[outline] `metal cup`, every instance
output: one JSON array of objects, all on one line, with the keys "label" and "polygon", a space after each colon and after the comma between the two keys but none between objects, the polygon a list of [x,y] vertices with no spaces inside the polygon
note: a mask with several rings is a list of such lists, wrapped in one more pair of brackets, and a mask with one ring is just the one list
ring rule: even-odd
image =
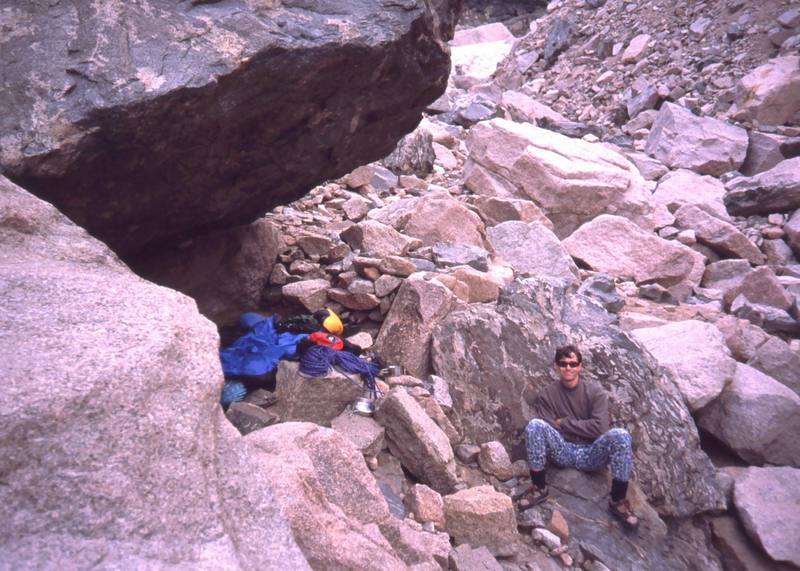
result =
[{"label": "metal cup", "polygon": [[354,412],[362,416],[372,416],[374,409],[374,404],[372,400],[368,398],[363,397],[359,397],[353,401],[352,406]]},{"label": "metal cup", "polygon": [[405,371],[403,367],[399,365],[390,365],[380,371],[381,375],[389,377],[396,376],[404,375]]}]

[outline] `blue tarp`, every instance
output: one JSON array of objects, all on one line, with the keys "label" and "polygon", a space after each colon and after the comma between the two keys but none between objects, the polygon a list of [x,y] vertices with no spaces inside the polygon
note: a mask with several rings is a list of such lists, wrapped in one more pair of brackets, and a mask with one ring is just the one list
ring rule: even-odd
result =
[{"label": "blue tarp", "polygon": [[275,370],[280,359],[284,357],[290,357],[295,355],[297,344],[308,334],[282,333],[277,333],[274,326],[275,316],[266,317],[256,313],[243,313],[240,318],[242,328],[249,331],[228,347],[220,351],[220,358],[223,371],[226,376],[260,376]]}]

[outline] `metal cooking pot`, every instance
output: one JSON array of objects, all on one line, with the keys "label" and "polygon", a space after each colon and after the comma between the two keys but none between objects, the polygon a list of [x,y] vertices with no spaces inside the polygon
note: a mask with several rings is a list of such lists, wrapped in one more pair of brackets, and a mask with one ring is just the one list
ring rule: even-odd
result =
[{"label": "metal cooking pot", "polygon": [[363,397],[359,397],[353,401],[352,406],[354,412],[362,416],[372,416],[374,409],[374,404],[372,400],[368,398]]}]

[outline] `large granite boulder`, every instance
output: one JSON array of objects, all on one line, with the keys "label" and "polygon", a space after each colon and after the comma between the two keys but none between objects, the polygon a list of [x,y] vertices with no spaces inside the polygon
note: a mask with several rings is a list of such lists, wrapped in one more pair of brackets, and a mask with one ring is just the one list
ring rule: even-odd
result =
[{"label": "large granite boulder", "polygon": [[539,222],[551,230],[554,229],[552,223],[535,203],[527,199],[508,198],[480,195],[472,195],[467,197],[467,202],[473,206],[487,227],[494,226],[506,221],[518,220],[525,222]]},{"label": "large granite boulder", "polygon": [[757,246],[733,225],[710,214],[700,207],[692,204],[686,204],[678,209],[674,214],[678,228],[691,230],[695,232],[697,241],[707,246],[720,255],[744,259],[755,265],[763,264],[767,260]]},{"label": "large granite boulder", "polygon": [[737,283],[725,290],[723,299],[726,304],[731,304],[738,296],[743,295],[751,303],[763,304],[787,311],[792,307],[795,301],[791,293],[785,289],[772,269],[767,266],[761,266],[749,272]]},{"label": "large granite boulder", "polygon": [[365,2],[309,3],[228,1],[178,3],[162,0],[120,3],[107,7],[85,0],[66,4],[20,3],[4,16],[4,26],[15,31],[4,38],[0,64],[5,71],[0,95],[2,144],[0,167],[14,181],[52,203],[77,223],[124,255],[164,241],[178,242],[209,230],[248,223],[273,206],[293,200],[320,181],[341,176],[361,164],[386,156],[404,134],[413,130],[424,108],[444,91],[451,66],[446,41],[452,33],[460,0],[413,0],[409,2]]},{"label": "large granite boulder", "polygon": [[343,231],[340,236],[353,250],[358,250],[363,256],[382,257],[396,255],[403,255],[412,245],[418,245],[419,241],[399,233],[392,227],[373,220],[366,220],[352,226]]},{"label": "large granite boulder", "polygon": [[444,497],[444,512],[447,530],[457,544],[469,544],[475,546],[485,546],[492,552],[505,552],[511,543],[519,539],[517,529],[513,504],[508,496],[496,491],[490,484],[462,490]]},{"label": "large granite boulder", "polygon": [[314,377],[300,374],[298,362],[281,360],[278,364],[275,387],[277,402],[271,409],[283,421],[305,421],[327,426],[355,399],[363,395],[365,388],[358,381],[354,381],[351,376],[357,379],[357,375],[347,375],[331,367],[325,375]]},{"label": "large granite boulder", "polygon": [[508,444],[515,441],[533,413],[522,395],[526,390],[535,392],[554,379],[553,356],[556,348],[569,342],[576,343],[584,353],[584,378],[599,382],[609,391],[613,424],[629,429],[633,435],[636,479],[655,508],[662,514],[687,515],[720,506],[722,499],[716,486],[713,466],[701,450],[695,425],[672,380],[660,374],[656,362],[615,324],[615,318],[595,302],[580,295],[567,294],[564,289],[531,279],[510,284],[503,291],[497,305],[472,305],[447,317],[435,331],[432,344],[432,360],[436,374],[448,379],[453,405],[451,417],[467,441],[479,443],[498,440]]},{"label": "large granite boulder", "polygon": [[658,185],[653,193],[653,197],[656,202],[665,205],[672,213],[685,204],[692,204],[698,206],[721,220],[730,220],[723,199],[726,192],[724,184],[717,179],[707,175],[701,175],[686,169],[679,169],[666,174],[658,181]]},{"label": "large granite boulder", "polygon": [[0,526],[1,566],[16,569],[81,569],[101,565],[108,568],[183,568],[187,569],[308,568],[275,498],[269,477],[257,469],[247,445],[224,416],[218,400],[223,379],[217,351],[219,340],[214,325],[199,314],[193,301],[177,292],[148,283],[130,272],[107,247],[88,236],[53,208],[0,177],[0,360],[3,364],[0,435],[0,518],[9,525]]},{"label": "large granite boulder", "polygon": [[784,231],[786,234],[787,241],[796,257],[800,257],[800,207],[790,218],[784,226]]},{"label": "large granite boulder", "polygon": [[734,502],[738,513],[748,535],[767,552],[774,561],[792,563],[795,567],[800,567],[800,545],[797,540],[796,532],[800,526],[800,491],[800,469],[781,467],[760,468],[752,467],[745,470],[736,477],[734,487]]},{"label": "large granite boulder", "polygon": [[720,554],[724,569],[734,569],[742,571],[793,571],[792,567],[787,564],[782,566],[774,561],[749,539],[735,515],[727,515],[716,516],[710,519],[714,546]]},{"label": "large granite boulder", "polygon": [[648,227],[652,198],[638,170],[623,156],[602,145],[575,139],[525,123],[517,123],[503,119],[494,119],[475,126],[468,133],[467,144],[470,154],[465,170],[465,186],[477,193],[486,192],[487,179],[493,182],[495,196],[526,198],[533,200],[553,223],[555,235],[565,237],[583,223],[604,212],[626,216]]},{"label": "large granite boulder", "polygon": [[800,396],[800,355],[791,349],[788,343],[776,336],[767,336],[766,341],[757,348],[747,364],[759,370],[785,385]]},{"label": "large granite boulder", "polygon": [[748,463],[760,465],[766,463],[800,467],[800,441],[797,437],[800,432],[800,396],[784,385],[752,367],[738,362],[735,374],[732,381],[715,401],[710,404],[699,414],[698,425],[712,434]]},{"label": "large granite boulder", "polygon": [[455,33],[451,42],[452,52],[452,65],[454,73],[476,81],[484,81],[490,78],[496,70],[498,65],[511,51],[515,38],[507,28],[501,22],[494,22],[479,27],[461,30]]}]

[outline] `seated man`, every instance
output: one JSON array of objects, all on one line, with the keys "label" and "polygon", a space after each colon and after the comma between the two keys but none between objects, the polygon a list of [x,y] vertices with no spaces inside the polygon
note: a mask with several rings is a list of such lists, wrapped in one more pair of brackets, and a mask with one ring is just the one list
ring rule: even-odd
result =
[{"label": "seated man", "polygon": [[632,464],[631,436],[626,430],[618,428],[609,429],[608,396],[599,384],[580,380],[582,357],[576,346],[569,345],[556,350],[555,363],[560,379],[544,388],[533,403],[535,417],[526,426],[526,448],[533,483],[520,499],[530,506],[544,501],[548,494],[545,465],[548,459],[560,467],[573,467],[583,471],[595,471],[610,463],[613,481],[609,506],[612,513],[629,527],[635,527],[639,522],[626,497]]}]

